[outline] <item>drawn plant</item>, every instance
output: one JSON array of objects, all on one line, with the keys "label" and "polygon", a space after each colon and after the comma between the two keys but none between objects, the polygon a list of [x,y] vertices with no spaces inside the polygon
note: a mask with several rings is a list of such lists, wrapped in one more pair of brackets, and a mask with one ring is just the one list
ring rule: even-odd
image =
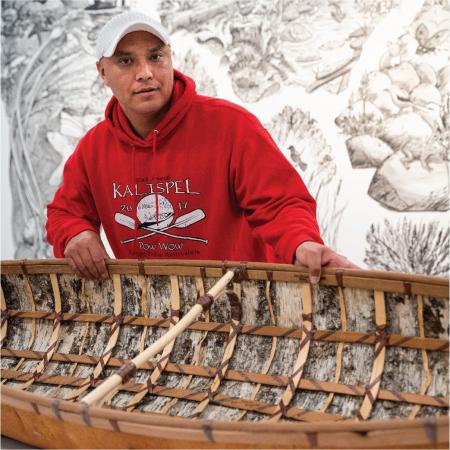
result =
[{"label": "drawn plant", "polygon": [[79,136],[65,134],[63,116],[69,117],[73,123],[77,123],[81,134],[88,129],[87,121],[99,108],[89,93],[95,97],[99,92],[91,41],[86,37],[94,25],[89,14],[81,9],[70,10],[63,7],[53,8],[54,2],[8,2],[6,13],[8,20],[13,20],[18,29],[26,30],[24,34],[2,34],[2,40],[8,50],[2,57],[5,64],[2,68],[2,96],[5,101],[9,120],[11,161],[10,173],[13,207],[13,236],[16,246],[16,258],[49,257],[51,252],[45,239],[46,205],[51,199],[60,179],[62,164],[73,149]]},{"label": "drawn plant", "polygon": [[392,223],[386,218],[382,224],[372,224],[366,236],[367,240],[366,256],[364,261],[370,269],[415,273],[439,276],[447,276],[449,272],[449,228],[444,226],[439,221],[434,221],[427,223],[415,223],[411,220],[405,218],[397,223]]},{"label": "drawn plant", "polygon": [[341,196],[342,178],[338,173],[336,163],[332,155],[332,150],[326,140],[316,120],[312,119],[310,114],[299,109],[286,106],[267,126],[274,139],[286,155],[290,159],[318,204],[317,211],[318,220],[322,235],[327,244],[336,247],[337,235],[346,205]]},{"label": "drawn plant", "polygon": [[182,72],[195,80],[197,92],[204,95],[213,96],[217,96],[217,88],[215,80],[208,71],[208,67],[203,64],[200,58],[193,50],[189,50],[182,58],[174,58],[175,67]]},{"label": "drawn plant", "polygon": [[356,101],[353,95],[349,102],[349,105],[345,115],[343,114],[335,120],[344,135],[354,136],[363,135],[377,136],[378,133],[383,120],[378,116],[365,107],[367,100],[362,98],[363,112],[355,108]]}]

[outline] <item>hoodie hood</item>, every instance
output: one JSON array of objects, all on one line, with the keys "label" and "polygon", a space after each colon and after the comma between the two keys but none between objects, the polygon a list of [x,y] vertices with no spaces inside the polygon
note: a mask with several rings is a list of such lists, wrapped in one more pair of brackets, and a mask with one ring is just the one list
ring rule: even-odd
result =
[{"label": "hoodie hood", "polygon": [[[174,69],[174,85],[169,109],[166,114],[156,126],[158,137],[158,141],[162,141],[173,131],[189,110],[196,95],[195,82],[190,78],[178,71]],[[138,147],[148,147],[152,145],[155,133],[150,132],[146,139],[141,138],[135,134],[123,110],[115,96],[110,99],[105,111],[105,119],[109,129],[118,139],[127,144]]]}]

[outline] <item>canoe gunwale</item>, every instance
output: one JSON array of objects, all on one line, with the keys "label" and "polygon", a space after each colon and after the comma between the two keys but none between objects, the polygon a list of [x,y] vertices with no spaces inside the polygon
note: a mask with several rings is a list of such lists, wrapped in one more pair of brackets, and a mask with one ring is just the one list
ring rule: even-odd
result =
[{"label": "canoe gunwale", "polygon": [[[233,262],[225,261],[221,262],[201,260],[140,260],[119,260],[107,259],[107,268],[110,275],[118,274],[135,275],[168,275],[214,277],[220,278],[227,269],[240,267],[244,279],[255,280],[267,280],[293,282],[308,281],[308,272],[306,268],[288,264],[254,263]],[[390,272],[355,269],[324,269],[320,281],[321,285],[369,289],[378,289],[388,292],[407,294],[420,294],[448,298],[448,291],[449,283],[448,278],[398,272]],[[1,262],[1,270],[3,274],[48,274],[52,273],[75,274],[64,259],[32,260],[24,260],[5,260]]]},{"label": "canoe gunwale", "polygon": [[405,431],[421,427],[428,430],[433,429],[433,433],[437,433],[437,429],[448,429],[448,416],[412,420],[404,419],[358,421],[352,419],[336,422],[298,423],[294,424],[279,422],[268,423],[254,422],[236,422],[214,421],[200,419],[194,420],[185,418],[161,415],[156,413],[128,412],[108,408],[88,407],[82,402],[73,402],[51,398],[41,395],[18,390],[7,386],[1,386],[0,391],[2,403],[9,406],[67,422],[111,430],[114,423],[119,424],[120,430],[126,431],[126,424],[142,427],[142,432],[152,437],[155,431],[152,427],[164,429],[159,437],[166,437],[173,433],[185,431],[192,435],[192,439],[208,441],[208,430],[216,435],[217,441],[242,443],[247,441],[243,437],[247,434],[257,434],[262,442],[267,438],[281,437],[285,440],[295,442],[296,436],[312,433],[324,434],[331,433],[352,433],[361,434],[380,431],[399,430]]}]

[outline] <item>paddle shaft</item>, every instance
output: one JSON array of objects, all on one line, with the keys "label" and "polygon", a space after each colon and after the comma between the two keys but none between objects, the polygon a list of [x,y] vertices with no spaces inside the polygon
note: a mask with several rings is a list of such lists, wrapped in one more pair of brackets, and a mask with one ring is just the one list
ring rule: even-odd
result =
[{"label": "paddle shaft", "polygon": [[[181,334],[193,322],[197,319],[204,309],[202,305],[198,303],[191,308],[187,314],[183,316],[177,324],[171,328],[162,336],[150,346],[126,364],[115,373],[108,378],[91,392],[82,399],[83,402],[92,405],[101,406],[105,397],[116,388],[121,385],[125,376],[119,373],[125,368],[128,370],[131,367],[133,371],[140,368],[151,358],[163,350],[165,346]],[[229,270],[223,276],[208,292],[206,295],[214,299],[218,297],[226,287],[229,282],[231,282],[235,274],[234,270]]]},{"label": "paddle shaft", "polygon": [[[184,228],[201,220],[205,217],[204,212],[200,209],[196,209],[182,216],[178,217],[174,224],[170,225],[158,230],[151,228],[143,227],[146,229],[152,230],[152,232],[145,235],[140,236],[121,241],[122,244],[133,242],[135,240],[140,240],[152,236],[157,233],[170,236],[171,237],[186,238],[189,240],[198,240],[207,244],[207,240],[199,238],[189,237],[182,237],[166,233],[162,233],[173,228]],[[128,227],[134,229],[135,226],[134,219],[120,213],[116,213],[115,218],[116,222]],[[133,222],[131,226],[131,221]]]}]

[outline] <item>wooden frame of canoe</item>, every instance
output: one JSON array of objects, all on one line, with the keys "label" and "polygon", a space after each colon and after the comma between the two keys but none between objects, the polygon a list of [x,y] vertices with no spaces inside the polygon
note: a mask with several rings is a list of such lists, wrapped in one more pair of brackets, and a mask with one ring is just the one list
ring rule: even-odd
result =
[{"label": "wooden frame of canoe", "polygon": [[[444,278],[361,270],[324,270],[319,287],[310,285],[305,268],[278,264],[161,260],[144,261],[108,260],[109,281],[100,283],[78,280],[64,260],[2,261],[2,388],[2,434],[38,447],[59,448],[448,448],[448,280]],[[83,404],[83,396],[177,322],[200,295],[229,269],[238,267],[240,275],[219,300],[181,335],[109,397],[103,408]],[[103,301],[104,310],[96,308]]]}]

